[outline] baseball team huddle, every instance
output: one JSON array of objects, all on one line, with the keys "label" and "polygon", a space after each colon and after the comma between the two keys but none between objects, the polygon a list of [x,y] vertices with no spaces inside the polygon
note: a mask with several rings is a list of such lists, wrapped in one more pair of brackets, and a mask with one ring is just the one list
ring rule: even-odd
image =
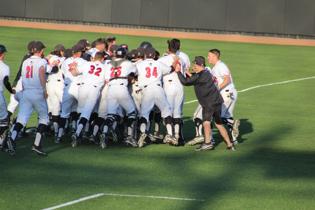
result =
[{"label": "baseball team huddle", "polygon": [[[16,140],[21,136],[34,110],[38,117],[38,124],[33,145],[31,150],[40,155],[47,155],[42,146],[42,141],[45,135],[49,134],[54,135],[54,141],[58,144],[66,140],[65,135],[71,135],[71,147],[77,147],[84,141],[93,143],[104,149],[114,143],[121,142],[128,146],[140,148],[152,143],[165,143],[173,146],[192,145],[199,145],[196,150],[212,150],[216,144],[211,131],[211,124],[215,125],[218,129],[229,150],[235,150],[239,133],[238,128],[241,122],[233,117],[233,112],[237,98],[237,94],[230,71],[226,65],[220,60],[221,52],[217,49],[211,49],[208,53],[208,60],[211,67],[206,66],[205,58],[201,56],[195,57],[192,66],[187,54],[181,51],[180,39],[172,39],[167,41],[166,52],[162,55],[147,41],[142,42],[137,49],[129,50],[127,44],[118,44],[115,37],[97,38],[91,45],[87,39],[80,39],[72,48],[67,49],[61,44],[56,45],[53,51],[44,56],[45,45],[40,41],[32,41],[27,44],[27,52],[22,61],[16,78],[12,86],[9,81],[10,69],[4,62],[5,55],[8,51],[4,45],[0,45],[0,148],[14,156],[16,152]],[[194,85],[196,94],[199,104],[193,116],[196,134],[194,139],[187,142],[183,135],[183,125],[184,85]],[[11,94],[9,103],[7,106],[4,96],[4,86]],[[15,112],[18,107],[16,118],[12,119]]]}]

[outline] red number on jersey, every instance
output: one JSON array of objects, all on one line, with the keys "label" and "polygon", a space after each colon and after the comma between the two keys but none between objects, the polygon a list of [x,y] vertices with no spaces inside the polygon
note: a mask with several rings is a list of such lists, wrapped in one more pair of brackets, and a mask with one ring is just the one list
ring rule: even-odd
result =
[{"label": "red number on jersey", "polygon": [[112,67],[111,70],[111,76],[110,74],[111,78],[115,78],[120,77],[121,73],[121,66],[117,67]]},{"label": "red number on jersey", "polygon": [[[101,71],[102,73],[102,68],[99,67],[97,68],[93,65],[90,66],[90,71],[87,73],[92,74],[93,74],[97,76],[100,76]],[[95,73],[94,74],[95,67],[96,69]]]},{"label": "red number on jersey", "polygon": [[26,78],[33,78],[33,66],[26,66]]},{"label": "red number on jersey", "polygon": [[157,67],[154,67],[152,73],[151,72],[151,68],[150,67],[146,67],[146,77],[149,78],[152,76],[154,76],[156,79],[158,75],[157,71]]}]

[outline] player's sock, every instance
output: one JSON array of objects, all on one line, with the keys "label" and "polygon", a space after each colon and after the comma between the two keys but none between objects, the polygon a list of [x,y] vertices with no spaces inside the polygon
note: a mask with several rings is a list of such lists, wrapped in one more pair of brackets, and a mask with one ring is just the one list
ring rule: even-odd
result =
[{"label": "player's sock", "polygon": [[172,136],[173,134],[173,130],[172,126],[173,122],[172,124],[173,120],[172,117],[169,116],[165,118],[165,122],[167,133],[167,134]]},{"label": "player's sock", "polygon": [[61,138],[63,136],[64,130],[67,120],[68,119],[64,118],[60,117],[59,120],[59,125],[58,134],[58,138]]},{"label": "player's sock", "polygon": [[174,119],[173,123],[174,121],[174,135],[176,139],[179,139],[180,135],[180,127],[181,119],[179,118],[174,118],[173,121]]},{"label": "player's sock", "polygon": [[93,132],[93,136],[96,136],[99,131],[100,128],[103,123],[104,123],[105,119],[101,118],[102,117],[97,117],[94,123]]},{"label": "player's sock", "polygon": [[37,130],[34,143],[35,146],[39,147],[41,144],[42,137],[46,131],[47,127],[47,125],[43,124],[39,124]]},{"label": "player's sock", "polygon": [[52,118],[53,126],[55,135],[59,134],[58,133],[58,129],[59,125],[58,127],[59,116],[54,116],[53,114]]},{"label": "player's sock", "polygon": [[79,121],[76,131],[76,136],[79,137],[80,137],[83,129],[86,125],[88,121],[86,118],[81,118]]},{"label": "player's sock", "polygon": [[139,121],[140,127],[140,132],[142,133],[146,133],[147,125],[147,120],[145,118],[141,117]]},{"label": "player's sock", "polygon": [[23,128],[23,125],[22,124],[17,122],[17,123],[14,124],[11,134],[11,140],[15,141],[19,133]]},{"label": "player's sock", "polygon": [[196,138],[198,136],[202,136],[202,120],[199,118],[195,118],[194,121],[196,134]]},{"label": "player's sock", "polygon": [[127,126],[128,126],[127,131],[127,135],[130,137],[134,137],[135,126],[136,120],[135,122],[136,118],[136,113],[135,111],[133,112],[129,114],[128,113]]}]

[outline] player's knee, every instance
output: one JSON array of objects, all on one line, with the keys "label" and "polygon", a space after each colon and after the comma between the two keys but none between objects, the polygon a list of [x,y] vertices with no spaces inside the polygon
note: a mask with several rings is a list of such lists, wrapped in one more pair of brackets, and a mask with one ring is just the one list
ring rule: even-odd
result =
[{"label": "player's knee", "polygon": [[79,124],[86,125],[86,124],[88,121],[88,119],[87,119],[83,117],[81,119],[80,117]]},{"label": "player's knee", "polygon": [[173,124],[173,118],[170,116],[166,117],[164,120],[165,124]]},{"label": "player's knee", "polygon": [[131,119],[135,120],[137,115],[136,111],[134,111],[128,114],[128,120]]},{"label": "player's knee", "polygon": [[47,128],[47,125],[43,124],[39,124],[37,128],[37,133],[38,133],[42,134],[46,132]]},{"label": "player's knee", "polygon": [[146,118],[142,117],[139,119],[139,123],[140,125],[143,124],[147,124],[147,122]]},{"label": "player's knee", "polygon": [[109,115],[105,120],[104,124],[109,127],[111,127],[115,121],[116,121],[115,116],[111,115]]}]

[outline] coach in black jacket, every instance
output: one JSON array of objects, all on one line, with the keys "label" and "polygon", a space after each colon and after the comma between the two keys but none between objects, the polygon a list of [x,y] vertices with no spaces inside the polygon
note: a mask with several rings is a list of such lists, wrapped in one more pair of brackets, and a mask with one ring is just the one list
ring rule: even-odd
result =
[{"label": "coach in black jacket", "polygon": [[203,125],[204,130],[205,142],[196,150],[206,150],[213,149],[214,145],[211,144],[211,128],[210,123],[213,117],[216,126],[218,129],[226,144],[228,149],[235,150],[227,132],[221,121],[221,108],[223,100],[219,92],[217,87],[214,82],[211,74],[205,67],[205,58],[201,56],[195,57],[193,69],[195,73],[186,78],[180,72],[180,66],[178,65],[175,70],[181,83],[186,86],[190,86],[193,85],[197,99],[202,107]]}]

